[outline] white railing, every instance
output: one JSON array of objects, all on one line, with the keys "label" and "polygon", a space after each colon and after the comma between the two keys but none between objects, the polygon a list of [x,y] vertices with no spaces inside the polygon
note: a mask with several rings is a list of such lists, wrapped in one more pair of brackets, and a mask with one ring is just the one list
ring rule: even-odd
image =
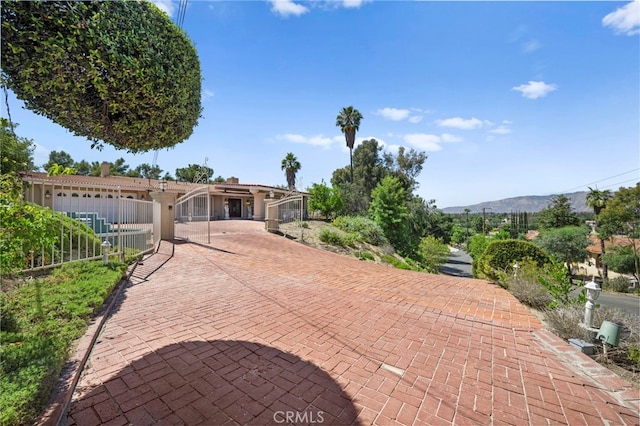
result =
[{"label": "white railing", "polygon": [[213,208],[213,204],[209,190],[209,186],[202,186],[191,191],[176,200],[175,207],[175,224],[174,233],[176,238],[188,241],[195,241],[210,244],[210,225]]},{"label": "white railing", "polygon": [[275,220],[279,223],[287,223],[299,220],[306,220],[307,218],[306,204],[303,195],[298,193],[287,196],[277,201],[269,203],[267,207],[267,220]]},{"label": "white railing", "polygon": [[119,188],[105,187],[91,187],[32,181],[25,192],[25,200],[51,209],[59,213],[59,238],[52,247],[28,248],[24,271],[30,271],[58,266],[70,261],[97,259],[102,257],[102,243],[108,241],[111,246],[111,253],[118,255],[123,259],[125,255],[143,254],[152,250],[159,235],[154,232],[153,201],[135,199],[133,194],[123,194]]}]

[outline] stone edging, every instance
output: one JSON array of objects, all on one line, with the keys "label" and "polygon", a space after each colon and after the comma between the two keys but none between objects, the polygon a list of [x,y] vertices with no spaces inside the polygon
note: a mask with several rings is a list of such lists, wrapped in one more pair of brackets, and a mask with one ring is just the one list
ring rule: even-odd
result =
[{"label": "stone edging", "polygon": [[127,271],[105,303],[99,313],[92,321],[84,335],[77,341],[74,353],[68,360],[63,368],[53,393],[44,411],[34,424],[42,426],[55,426],[67,424],[64,418],[70,404],[75,389],[96,341],[117,300],[129,283],[130,279],[138,264],[136,261]]}]

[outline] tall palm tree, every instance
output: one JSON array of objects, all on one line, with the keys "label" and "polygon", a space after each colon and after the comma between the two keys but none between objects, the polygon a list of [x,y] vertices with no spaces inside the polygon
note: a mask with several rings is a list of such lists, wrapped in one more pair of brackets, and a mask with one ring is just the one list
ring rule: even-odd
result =
[{"label": "tall palm tree", "polygon": [[[596,216],[596,230],[598,226],[598,217],[600,213],[606,206],[608,200],[612,198],[611,191],[607,190],[603,190],[593,189],[590,187],[588,187],[589,191],[586,198],[586,202],[589,207],[593,208],[594,213]],[[601,256],[602,260],[605,253],[605,244],[604,239],[600,238]],[[603,278],[606,279],[608,278],[608,268],[606,264],[602,261],[603,269]]]},{"label": "tall palm tree", "polygon": [[296,174],[301,169],[301,164],[293,153],[289,152],[282,161],[281,165],[281,169],[285,171],[288,187],[289,191],[295,189]]},{"label": "tall palm tree", "polygon": [[359,128],[360,122],[363,117],[359,111],[352,106],[342,108],[336,119],[336,126],[341,128],[341,132],[345,134],[346,144],[350,151],[350,167],[351,183],[353,183],[353,174],[352,153],[355,140],[355,135]]}]

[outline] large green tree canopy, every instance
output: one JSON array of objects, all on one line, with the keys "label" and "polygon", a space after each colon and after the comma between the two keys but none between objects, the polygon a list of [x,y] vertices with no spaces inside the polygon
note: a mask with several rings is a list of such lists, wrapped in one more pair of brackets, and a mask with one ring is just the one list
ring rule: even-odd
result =
[{"label": "large green tree canopy", "polygon": [[195,48],[185,33],[154,5],[145,1],[93,1],[89,2],[61,1],[3,1],[1,10],[2,26],[1,53],[3,81],[29,109],[50,119],[73,132],[92,141],[92,147],[102,147],[102,142],[133,153],[174,146],[191,136],[201,112],[201,80],[199,59]]}]

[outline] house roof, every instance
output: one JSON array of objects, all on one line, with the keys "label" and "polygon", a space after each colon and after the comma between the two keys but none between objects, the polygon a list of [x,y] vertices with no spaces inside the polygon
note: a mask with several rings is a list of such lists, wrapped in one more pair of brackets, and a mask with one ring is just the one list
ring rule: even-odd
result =
[{"label": "house roof", "polygon": [[[96,176],[66,175],[60,175],[50,176],[46,173],[42,172],[25,172],[21,174],[24,180],[34,183],[42,183],[46,184],[59,185],[100,188],[105,187],[119,187],[123,190],[134,191],[158,191],[160,187],[159,180],[155,179],[136,178],[121,176],[108,176],[104,177]],[[213,191],[223,193],[229,190],[266,192],[273,191],[277,193],[284,194],[288,193],[289,189],[272,186],[257,184],[223,183],[208,184],[208,186],[212,187]],[[202,186],[204,184],[188,182],[168,181],[166,191],[180,193],[186,193]],[[306,195],[307,193],[301,192]]]},{"label": "house roof", "polygon": [[[605,244],[605,250],[610,247],[614,247],[633,246],[640,247],[640,240],[631,238],[624,236],[616,236],[604,240]],[[597,236],[592,234],[588,237],[591,240],[592,244],[587,247],[587,251],[593,255],[597,255],[602,253],[601,246],[601,240]]]}]

